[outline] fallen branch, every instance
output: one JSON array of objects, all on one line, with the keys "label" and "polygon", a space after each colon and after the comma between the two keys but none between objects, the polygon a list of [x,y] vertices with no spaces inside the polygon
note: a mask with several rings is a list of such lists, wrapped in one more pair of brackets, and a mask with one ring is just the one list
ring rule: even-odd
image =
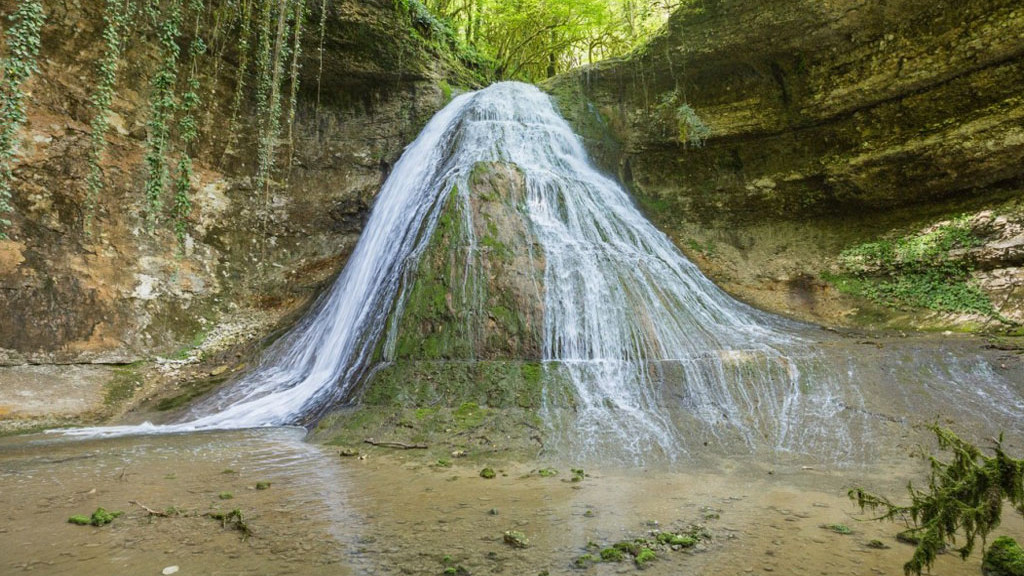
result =
[{"label": "fallen branch", "polygon": [[138,501],[132,499],[129,503],[140,507],[147,512],[150,516],[169,517],[169,513],[155,510],[152,509]]},{"label": "fallen branch", "polygon": [[365,443],[380,447],[384,447],[407,450],[410,449],[426,449],[429,447],[425,444],[407,444],[399,442],[378,442],[371,438],[369,438],[364,440]]}]

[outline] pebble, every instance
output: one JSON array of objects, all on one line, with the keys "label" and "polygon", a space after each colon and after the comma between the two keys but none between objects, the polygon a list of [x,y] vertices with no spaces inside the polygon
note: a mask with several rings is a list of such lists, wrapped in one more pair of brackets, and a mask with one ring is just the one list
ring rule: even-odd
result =
[{"label": "pebble", "polygon": [[179,566],[175,565],[170,566],[166,567],[162,570],[162,575],[166,576],[177,573],[179,570]]}]

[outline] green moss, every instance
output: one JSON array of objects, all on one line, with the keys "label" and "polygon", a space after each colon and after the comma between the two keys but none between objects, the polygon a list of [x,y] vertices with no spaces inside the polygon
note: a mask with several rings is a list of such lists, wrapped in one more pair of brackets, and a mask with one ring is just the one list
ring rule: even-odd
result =
[{"label": "green moss", "polygon": [[480,426],[490,411],[482,408],[474,402],[464,402],[453,413],[456,425],[461,429],[472,429]]},{"label": "green moss", "polygon": [[1001,536],[995,539],[984,555],[982,566],[984,574],[988,576],[1024,576],[1024,551],[1013,538],[1006,536]]},{"label": "green moss", "polygon": [[100,506],[88,517],[81,515],[74,515],[69,518],[67,522],[78,525],[90,525],[98,527],[110,524],[115,519],[124,513],[120,511],[110,512]]},{"label": "green moss", "polygon": [[650,562],[656,560],[657,557],[655,552],[649,548],[640,549],[635,558],[636,564],[641,567]]},{"label": "green moss", "polygon": [[661,532],[657,534],[656,539],[660,543],[672,546],[679,546],[684,548],[688,548],[693,546],[697,543],[697,539],[692,536],[666,532]]},{"label": "green moss", "polygon": [[492,479],[496,477],[496,473],[494,469],[490,467],[484,467],[479,473],[479,477],[486,479]]},{"label": "green moss", "polygon": [[832,523],[828,524],[822,525],[822,528],[829,530],[838,534],[847,535],[852,534],[852,530],[845,524]]},{"label": "green moss", "polygon": [[635,556],[640,552],[640,546],[636,542],[632,541],[622,541],[615,543],[612,547],[618,550],[629,554]]},{"label": "green moss", "polygon": [[271,482],[263,481],[256,483],[255,488],[256,490],[260,491],[269,489],[271,486]]},{"label": "green moss", "polygon": [[105,385],[104,405],[110,408],[116,407],[129,400],[134,396],[135,391],[143,386],[144,381],[141,375],[136,370],[137,365],[132,365],[115,368],[114,374],[110,381]]},{"label": "green moss", "polygon": [[503,537],[505,543],[517,548],[525,548],[530,545],[529,540],[523,532],[514,530],[504,532]]},{"label": "green moss", "polygon": [[169,411],[179,408],[204,395],[227,379],[227,375],[217,377],[197,380],[182,384],[183,392],[174,396],[162,399],[158,401],[155,407],[157,411]]},{"label": "green moss", "polygon": [[542,477],[552,477],[558,475],[558,470],[551,468],[543,468],[538,471],[538,475]]},{"label": "green moss", "polygon": [[571,470],[572,476],[570,480],[572,482],[579,482],[583,481],[586,475],[583,469],[572,468]]},{"label": "green moss", "polygon": [[612,547],[601,550],[600,555],[601,560],[607,562],[621,562],[624,558],[624,554],[622,550]]},{"label": "green moss", "polygon": [[222,500],[234,499],[233,498],[233,494],[229,492],[222,492],[218,494],[218,498]]},{"label": "green moss", "polygon": [[598,558],[588,553],[580,556],[574,559],[573,564],[576,568],[586,568],[597,562]]}]

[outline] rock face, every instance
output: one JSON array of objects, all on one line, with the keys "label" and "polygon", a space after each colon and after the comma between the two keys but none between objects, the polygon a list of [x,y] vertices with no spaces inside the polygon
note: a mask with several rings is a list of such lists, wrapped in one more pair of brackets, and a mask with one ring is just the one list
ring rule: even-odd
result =
[{"label": "rock face", "polygon": [[[230,132],[239,38],[205,38],[209,48],[200,64],[202,105],[186,240],[180,247],[169,222],[146,228],[144,155],[151,78],[159,64],[154,41],[144,40],[145,32],[132,36],[126,45],[109,118],[108,147],[102,164],[104,185],[93,215],[91,235],[85,225],[90,120],[95,112],[88,101],[96,82],[95,64],[102,54],[103,1],[84,0],[76,2],[45,2],[46,21],[37,71],[26,85],[28,117],[15,158],[10,238],[0,244],[0,365],[63,363],[128,363],[160,356],[185,357],[202,344],[205,351],[260,338],[301,308],[341,269],[360,232],[365,216],[390,166],[427,120],[450,98],[449,84],[465,86],[475,82],[457,61],[414,28],[409,14],[389,0],[352,0],[329,3],[321,57],[318,13],[308,18],[294,125],[284,128],[270,193],[254,189],[259,115],[248,91],[242,99],[237,130]],[[0,0],[0,13],[11,13],[15,0]]]},{"label": "rock face", "polygon": [[[824,3],[800,0],[765,3],[742,0],[712,0],[681,9],[672,17],[665,33],[630,59],[610,61],[564,75],[548,85],[599,161],[629,185],[648,214],[726,289],[763,307],[829,323],[843,323],[856,317],[862,302],[840,295],[819,277],[845,247],[922,227],[948,216],[996,207],[1018,219],[1024,179],[1024,38],[1017,32],[1024,24],[1024,11],[1016,1],[993,0],[954,7],[942,3],[841,1]],[[1003,275],[1020,274],[1014,264]]]}]

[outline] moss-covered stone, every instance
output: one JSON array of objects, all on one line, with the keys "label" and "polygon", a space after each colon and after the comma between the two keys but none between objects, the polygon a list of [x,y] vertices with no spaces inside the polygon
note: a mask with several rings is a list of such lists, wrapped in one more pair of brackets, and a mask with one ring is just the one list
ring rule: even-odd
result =
[{"label": "moss-covered stone", "polygon": [[983,558],[982,569],[985,576],[1024,576],[1024,551],[1014,539],[1008,536],[1000,536],[994,540],[985,553]]}]

